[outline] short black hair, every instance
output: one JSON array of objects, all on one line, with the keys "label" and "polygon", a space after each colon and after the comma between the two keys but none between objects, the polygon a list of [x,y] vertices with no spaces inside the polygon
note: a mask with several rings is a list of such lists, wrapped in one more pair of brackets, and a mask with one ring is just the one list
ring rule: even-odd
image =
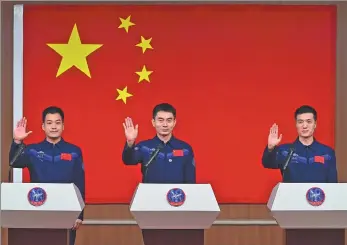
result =
[{"label": "short black hair", "polygon": [[42,115],[42,121],[45,122],[46,115],[49,114],[56,114],[56,113],[60,114],[61,117],[63,122],[64,122],[64,113],[62,109],[58,107],[54,106],[50,106],[43,110]]},{"label": "short black hair", "polygon": [[317,120],[317,114],[316,110],[312,107],[308,105],[304,105],[302,106],[297,109],[296,110],[294,116],[296,120],[297,118],[297,116],[301,114],[308,113],[312,113],[315,121]]},{"label": "short black hair", "polygon": [[163,103],[156,105],[153,110],[153,118],[154,120],[156,116],[159,111],[170,112],[173,114],[174,118],[176,118],[176,109],[170,104],[166,103]]}]

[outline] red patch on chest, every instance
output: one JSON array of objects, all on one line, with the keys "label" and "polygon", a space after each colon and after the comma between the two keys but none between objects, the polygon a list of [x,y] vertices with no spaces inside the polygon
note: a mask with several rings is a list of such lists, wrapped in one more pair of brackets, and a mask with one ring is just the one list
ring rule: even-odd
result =
[{"label": "red patch on chest", "polygon": [[184,154],[183,155],[183,150],[173,150],[173,156],[183,156]]},{"label": "red patch on chest", "polygon": [[65,160],[70,161],[72,160],[72,155],[68,153],[61,153],[61,160]]},{"label": "red patch on chest", "polygon": [[314,158],[314,162],[320,163],[323,164],[325,163],[325,160],[323,156],[315,156]]}]

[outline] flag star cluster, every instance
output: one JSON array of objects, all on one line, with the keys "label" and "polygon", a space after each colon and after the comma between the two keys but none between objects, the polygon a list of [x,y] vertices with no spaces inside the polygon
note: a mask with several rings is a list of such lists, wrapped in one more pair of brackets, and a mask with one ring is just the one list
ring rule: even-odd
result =
[{"label": "flag star cluster", "polygon": [[[141,48],[142,55],[143,54],[144,54],[149,50],[153,50],[152,44],[151,46],[152,37],[147,38],[143,36],[140,36],[140,42],[135,45],[135,47]],[[146,67],[146,65],[143,65],[141,70],[135,72],[139,77],[137,82],[140,83],[144,81],[150,82],[150,76],[153,72]],[[129,34],[130,27],[132,27],[136,25],[135,23],[131,22],[131,15],[130,15],[126,18],[119,18],[121,23],[118,28],[122,29],[123,28],[127,34],[128,32]],[[124,87],[126,88],[121,89],[117,88],[118,95],[115,100],[122,100],[126,105],[127,101],[127,97],[128,98],[134,95],[128,92],[128,86]]]}]

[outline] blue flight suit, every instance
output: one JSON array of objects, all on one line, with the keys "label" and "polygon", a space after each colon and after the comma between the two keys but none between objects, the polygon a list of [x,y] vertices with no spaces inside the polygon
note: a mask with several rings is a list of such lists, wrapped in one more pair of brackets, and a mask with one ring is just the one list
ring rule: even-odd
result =
[{"label": "blue flight suit", "polygon": [[[30,173],[30,178],[32,183],[74,183],[80,190],[83,199],[85,202],[85,176],[82,152],[80,148],[61,139],[57,144],[53,144],[45,140],[39,143],[27,145],[24,151],[13,164],[12,168],[28,168]],[[17,150],[19,145],[13,141],[10,148],[9,159],[12,160]],[[70,245],[74,245],[76,236],[76,230],[70,230]],[[82,211],[78,218],[79,219],[83,220],[84,211]],[[69,159],[70,155],[72,159]]]},{"label": "blue flight suit", "polygon": [[[284,144],[277,147],[270,152],[269,152],[267,146],[263,153],[262,159],[262,163],[265,168],[276,169],[280,169],[283,177],[283,182],[298,183],[338,183],[335,151],[330,147],[320,143],[314,139],[313,144],[306,146],[297,139],[293,144]],[[282,170],[291,147],[295,150],[285,172]]]},{"label": "blue flight suit", "polygon": [[[194,154],[191,146],[188,144],[172,136],[170,140],[166,144],[156,136],[152,139],[146,140],[130,147],[126,143],[123,152],[122,157],[124,165],[135,165],[140,163],[143,176],[142,183],[196,183],[196,172]],[[159,145],[163,145],[159,153],[151,164],[146,168],[145,166],[158,146]]]}]

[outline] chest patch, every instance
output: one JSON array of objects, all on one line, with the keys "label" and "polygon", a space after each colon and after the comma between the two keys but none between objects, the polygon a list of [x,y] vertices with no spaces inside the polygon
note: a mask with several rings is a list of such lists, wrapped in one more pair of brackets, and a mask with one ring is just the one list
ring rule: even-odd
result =
[{"label": "chest patch", "polygon": [[40,161],[44,161],[44,159],[45,153],[42,151],[38,151],[40,152],[37,152],[36,156]]}]

